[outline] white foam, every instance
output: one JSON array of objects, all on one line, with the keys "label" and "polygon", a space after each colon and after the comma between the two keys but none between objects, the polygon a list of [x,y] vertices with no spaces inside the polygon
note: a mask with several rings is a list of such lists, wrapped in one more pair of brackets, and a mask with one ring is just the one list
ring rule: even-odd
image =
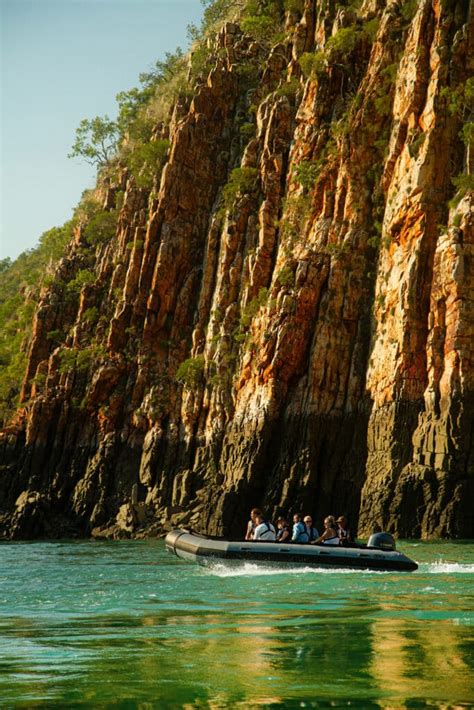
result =
[{"label": "white foam", "polygon": [[474,564],[449,563],[451,562],[438,561],[434,563],[420,565],[420,571],[424,573],[437,574],[474,574]]},{"label": "white foam", "polygon": [[204,568],[206,572],[216,576],[224,578],[228,577],[259,576],[290,575],[313,574],[313,575],[330,574],[385,574],[388,572],[369,570],[359,570],[338,568],[298,567],[276,567],[262,566],[248,562],[238,566],[232,566],[221,563],[215,563]]}]

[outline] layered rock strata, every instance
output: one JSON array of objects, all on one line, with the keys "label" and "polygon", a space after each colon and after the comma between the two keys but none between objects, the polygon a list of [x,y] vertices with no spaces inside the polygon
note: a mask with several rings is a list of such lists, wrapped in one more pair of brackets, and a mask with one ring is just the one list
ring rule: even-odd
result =
[{"label": "layered rock strata", "polygon": [[[469,153],[460,138],[461,118],[448,110],[448,91],[463,85],[472,73],[472,20],[469,3],[458,0],[420,0],[411,19],[402,3],[366,0],[360,9],[307,0],[303,14],[287,14],[286,39],[273,46],[250,38],[235,24],[226,24],[215,41],[215,66],[196,86],[191,101],[177,103],[166,131],[171,147],[159,184],[151,195],[124,172],[120,180],[125,193],[115,238],[86,255],[80,229],[59,265],[55,284],[45,289],[36,316],[21,411],[0,438],[2,534],[15,538],[77,534],[120,536],[161,532],[178,523],[213,533],[239,534],[251,506],[260,505],[271,515],[305,509],[320,518],[330,511],[346,513],[362,535],[378,526],[404,536],[473,537],[474,454],[473,449],[474,376],[473,215],[470,191],[449,208],[454,176],[471,172]],[[84,285],[77,304],[65,304],[62,288],[92,257],[95,282]],[[87,367],[60,367],[65,351],[90,353]],[[233,193],[224,189],[235,167],[248,177]],[[99,322],[92,328],[84,316],[93,305],[99,309]],[[311,53],[316,59],[306,78],[300,69]],[[47,336],[54,329],[65,333],[58,346]],[[103,194],[104,204],[110,204],[110,189]]]}]

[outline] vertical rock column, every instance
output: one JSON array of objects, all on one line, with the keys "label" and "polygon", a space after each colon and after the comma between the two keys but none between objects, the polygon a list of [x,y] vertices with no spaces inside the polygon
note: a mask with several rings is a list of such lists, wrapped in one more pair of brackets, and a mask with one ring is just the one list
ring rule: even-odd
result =
[{"label": "vertical rock column", "polygon": [[[459,123],[449,117],[441,92],[444,86],[462,81],[473,31],[454,4],[420,2],[398,75],[394,108],[394,123],[384,179],[388,190],[374,311],[377,322],[368,375],[368,390],[374,403],[368,431],[367,479],[362,494],[359,533],[368,534],[377,525],[403,536],[453,535],[473,536],[473,517],[464,501],[472,498],[474,468],[471,454],[473,381],[472,334],[472,207],[468,197],[450,217],[449,228],[439,237],[440,225],[446,221],[451,184],[452,161],[460,157]],[[440,145],[453,147],[451,151],[439,149]]]}]

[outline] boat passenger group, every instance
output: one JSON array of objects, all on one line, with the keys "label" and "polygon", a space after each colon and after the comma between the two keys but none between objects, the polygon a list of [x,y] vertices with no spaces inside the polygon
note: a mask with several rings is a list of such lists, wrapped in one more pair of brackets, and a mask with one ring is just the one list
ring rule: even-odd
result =
[{"label": "boat passenger group", "polygon": [[352,541],[345,517],[341,516],[336,519],[331,515],[324,519],[324,531],[320,536],[318,531],[313,525],[312,517],[305,515],[303,519],[298,513],[293,516],[293,525],[291,529],[285,517],[279,517],[276,521],[276,527],[265,519],[260,509],[254,508],[251,512],[244,540],[292,543],[338,545],[346,545]]}]

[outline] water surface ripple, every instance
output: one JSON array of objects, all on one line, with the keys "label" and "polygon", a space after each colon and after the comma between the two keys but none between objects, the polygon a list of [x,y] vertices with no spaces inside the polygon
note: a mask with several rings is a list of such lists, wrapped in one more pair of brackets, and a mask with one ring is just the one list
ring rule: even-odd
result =
[{"label": "water surface ripple", "polygon": [[0,544],[0,708],[70,707],[117,708],[303,708],[474,708],[474,543],[403,543],[399,548],[421,564],[418,573],[382,573],[296,569],[282,571],[262,570],[248,563],[231,570],[222,564],[206,570],[180,561],[166,553],[163,541],[6,543]]}]

